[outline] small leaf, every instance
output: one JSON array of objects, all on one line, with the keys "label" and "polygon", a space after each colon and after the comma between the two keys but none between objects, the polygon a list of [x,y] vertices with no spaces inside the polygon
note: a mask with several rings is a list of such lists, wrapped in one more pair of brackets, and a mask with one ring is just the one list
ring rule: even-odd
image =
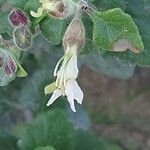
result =
[{"label": "small leaf", "polygon": [[40,29],[43,36],[52,44],[57,45],[61,43],[63,36],[64,33],[66,28],[66,20],[61,20],[54,18],[50,17],[46,17],[45,20],[44,18],[40,24]]},{"label": "small leaf", "polygon": [[141,52],[144,48],[142,40],[140,36],[139,31],[136,25],[130,15],[124,13],[121,9],[117,8],[102,12],[97,12],[97,11],[92,14],[92,18],[94,23],[93,36],[93,43],[100,48],[101,48],[107,51],[119,51],[121,52],[130,49],[132,52],[137,53]]},{"label": "small leaf", "polygon": [[17,62],[18,70],[17,68],[16,76],[19,77],[26,77],[28,74],[27,73],[21,65]]},{"label": "small leaf", "polygon": [[23,50],[29,49],[31,47],[32,41],[32,35],[29,30],[25,27],[23,26],[24,27],[20,27],[16,28],[13,35],[14,41],[19,48]]}]

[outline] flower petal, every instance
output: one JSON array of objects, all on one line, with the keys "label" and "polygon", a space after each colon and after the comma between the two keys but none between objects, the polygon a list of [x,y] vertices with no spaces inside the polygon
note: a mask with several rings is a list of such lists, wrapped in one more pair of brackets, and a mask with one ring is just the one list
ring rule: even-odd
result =
[{"label": "flower petal", "polygon": [[57,89],[58,90],[55,90],[47,104],[47,106],[50,106],[55,100],[61,96],[61,91]]},{"label": "flower petal", "polygon": [[73,97],[67,97],[67,99],[70,104],[70,108],[71,108],[73,112],[76,112],[74,101]]},{"label": "flower petal", "polygon": [[75,80],[74,85],[74,99],[76,99],[79,104],[82,104],[83,98],[83,96],[84,98],[83,93],[77,82]]},{"label": "flower petal", "polygon": [[74,99],[80,104],[82,104],[83,98],[83,96],[84,98],[83,93],[81,89],[76,81],[77,80],[68,80],[66,83],[66,88],[65,93],[67,96],[68,98],[69,95],[73,95],[73,99]]},{"label": "flower petal", "polygon": [[67,97],[67,99],[70,104],[70,106],[73,112],[76,112],[74,101],[74,80],[71,80],[67,81],[65,89],[65,93]]},{"label": "flower petal", "polygon": [[78,75],[77,59],[77,55],[75,54],[73,54],[66,66],[66,73],[65,74],[66,80],[71,79],[71,78],[76,79]]},{"label": "flower petal", "polygon": [[41,8],[38,8],[37,12],[31,11],[30,12],[31,16],[33,16],[33,17],[37,18],[41,16],[42,16],[43,12],[43,8],[39,7]]}]

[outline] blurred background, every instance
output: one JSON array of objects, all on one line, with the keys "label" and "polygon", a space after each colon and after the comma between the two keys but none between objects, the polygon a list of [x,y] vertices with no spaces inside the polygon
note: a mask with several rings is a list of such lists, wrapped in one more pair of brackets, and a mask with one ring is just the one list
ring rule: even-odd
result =
[{"label": "blurred background", "polygon": [[[134,19],[139,27],[145,46],[146,53],[142,56],[145,61],[141,67],[136,65],[131,61],[125,61],[119,57],[110,55],[96,53],[84,53],[79,56],[78,63],[80,70],[78,82],[84,93],[84,100],[82,106],[81,106],[76,103],[77,113],[73,113],[70,108],[65,96],[58,99],[52,106],[47,107],[46,104],[51,95],[45,96],[43,90],[46,85],[54,80],[53,76],[53,70],[59,58],[62,56],[63,52],[61,45],[55,46],[51,45],[41,34],[37,35],[34,39],[32,48],[22,55],[22,64],[29,75],[23,79],[18,78],[5,87],[0,87],[0,150],[150,150],[150,70],[149,66],[150,54],[150,34],[149,30],[150,18],[150,0],[100,0],[92,2],[101,9],[106,9],[118,7],[122,8],[125,12],[129,13]],[[3,13],[5,7],[7,13],[14,5],[20,8],[20,3],[12,0],[9,0],[5,3],[1,1],[1,13]],[[0,33],[2,31],[0,25]]]}]

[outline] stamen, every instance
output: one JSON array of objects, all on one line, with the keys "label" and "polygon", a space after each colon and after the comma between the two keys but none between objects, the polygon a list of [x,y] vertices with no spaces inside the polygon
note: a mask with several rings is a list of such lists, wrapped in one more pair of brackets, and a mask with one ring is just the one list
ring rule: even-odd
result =
[{"label": "stamen", "polygon": [[64,56],[60,58],[55,67],[54,71],[53,75],[54,73],[54,76],[58,76],[57,75],[58,68],[61,62],[63,61],[64,57]]}]

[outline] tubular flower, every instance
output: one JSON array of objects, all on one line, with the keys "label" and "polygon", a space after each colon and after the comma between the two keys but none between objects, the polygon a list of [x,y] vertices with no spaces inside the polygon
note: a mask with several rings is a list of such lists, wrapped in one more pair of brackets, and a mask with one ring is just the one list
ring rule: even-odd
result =
[{"label": "tubular flower", "polygon": [[67,99],[73,112],[76,112],[74,101],[75,100],[80,104],[82,104],[83,97],[83,93],[78,84],[76,81],[76,80],[78,76],[77,57],[79,49],[83,48],[82,47],[81,45],[84,44],[84,31],[83,26],[81,20],[75,18],[69,26],[65,34],[64,39],[64,43],[65,53],[63,57],[59,60],[54,70],[54,76],[56,76],[56,81],[53,83],[45,87],[45,94],[48,94],[53,93],[50,99],[47,104],[47,106],[51,105],[55,100],[61,96],[67,96]]},{"label": "tubular flower", "polygon": [[42,16],[44,12],[45,12],[54,17],[59,18],[63,18],[73,14],[73,12],[75,12],[76,7],[75,3],[71,0],[39,0],[39,1],[42,5],[42,6],[38,8],[37,12],[31,11],[30,14],[34,17],[38,17]]}]

